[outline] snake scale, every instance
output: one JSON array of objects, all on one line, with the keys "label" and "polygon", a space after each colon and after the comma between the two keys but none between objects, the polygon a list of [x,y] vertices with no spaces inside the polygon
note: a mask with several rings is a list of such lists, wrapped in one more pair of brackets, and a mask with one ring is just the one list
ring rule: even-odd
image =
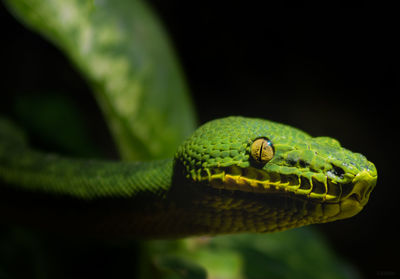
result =
[{"label": "snake scale", "polygon": [[377,180],[377,169],[361,154],[352,152],[342,147],[337,140],[326,137],[313,137],[293,127],[261,119],[238,117],[228,117],[211,121],[198,128],[176,151],[174,158],[145,162],[124,162],[75,159],[41,152],[30,148],[19,129],[3,119],[0,129],[0,218],[12,222],[23,222],[35,226],[46,226],[54,230],[152,238],[172,238],[196,235],[210,235],[246,232],[273,232],[315,223],[323,223],[354,216],[365,206]]}]

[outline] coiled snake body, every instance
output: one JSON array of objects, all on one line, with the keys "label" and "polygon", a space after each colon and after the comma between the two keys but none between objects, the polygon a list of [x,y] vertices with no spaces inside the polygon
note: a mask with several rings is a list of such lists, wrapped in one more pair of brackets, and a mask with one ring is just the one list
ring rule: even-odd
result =
[{"label": "coiled snake body", "polygon": [[225,233],[278,231],[314,223],[322,223],[350,217],[358,213],[366,204],[377,179],[376,167],[362,155],[342,148],[337,140],[325,137],[313,137],[295,128],[265,120],[240,117],[228,117],[209,122],[197,129],[178,149],[173,159],[148,162],[118,162],[70,159],[33,150],[25,142],[16,128],[6,121],[1,122],[0,147],[0,172],[1,218],[12,221],[22,219],[29,224],[50,226],[57,229],[133,236],[150,238],[157,237],[179,237],[193,235],[212,235]]}]

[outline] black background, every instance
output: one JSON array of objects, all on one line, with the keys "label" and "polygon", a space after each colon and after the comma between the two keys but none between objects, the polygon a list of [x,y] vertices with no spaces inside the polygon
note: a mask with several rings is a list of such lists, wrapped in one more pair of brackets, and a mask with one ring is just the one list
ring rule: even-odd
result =
[{"label": "black background", "polygon": [[[311,13],[308,9],[292,11],[269,9],[252,5],[216,5],[212,2],[170,1],[152,0],[151,4],[161,19],[170,35],[183,67],[201,123],[216,118],[231,115],[253,116],[290,124],[317,136],[331,136],[337,138],[345,147],[363,154],[377,166],[379,178],[377,185],[365,210],[351,219],[315,226],[319,230],[323,231],[337,253],[358,267],[365,277],[400,276],[398,265],[400,248],[398,236],[399,224],[399,161],[397,95],[399,67],[397,59],[398,47],[397,43],[398,31],[395,18],[386,12],[379,12],[373,9],[327,10]],[[85,112],[88,119],[100,119],[100,113],[88,87],[64,56],[45,40],[27,30],[0,5],[1,35],[1,109],[6,113],[14,95],[24,92],[51,91],[69,94]],[[93,134],[105,137],[104,146],[110,142],[104,123],[92,126]]]}]

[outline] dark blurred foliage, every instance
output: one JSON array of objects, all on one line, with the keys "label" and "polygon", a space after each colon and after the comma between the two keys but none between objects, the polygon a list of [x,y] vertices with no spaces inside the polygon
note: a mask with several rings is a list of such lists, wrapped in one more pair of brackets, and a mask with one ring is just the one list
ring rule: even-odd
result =
[{"label": "dark blurred foliage", "polygon": [[[292,11],[269,9],[252,5],[217,4],[213,2],[169,1],[152,0],[151,4],[166,26],[180,59],[188,80],[201,123],[219,117],[231,115],[241,115],[265,118],[293,125],[317,136],[331,136],[336,138],[347,148],[362,153],[376,165],[379,177],[378,183],[365,210],[353,218],[328,224],[314,226],[325,234],[338,254],[357,266],[365,277],[372,278],[388,275],[392,278],[400,274],[398,265],[400,245],[397,237],[399,224],[399,164],[397,159],[398,125],[397,98],[399,69],[396,18],[385,12],[381,13],[373,9],[327,10],[312,13],[305,9]],[[104,156],[115,157],[115,151],[100,112],[85,82],[61,53],[45,40],[27,30],[0,6],[1,34],[1,113],[18,118],[20,122],[26,123],[28,118],[17,113],[17,100],[45,94],[55,94],[68,97],[79,109],[90,138]]]}]

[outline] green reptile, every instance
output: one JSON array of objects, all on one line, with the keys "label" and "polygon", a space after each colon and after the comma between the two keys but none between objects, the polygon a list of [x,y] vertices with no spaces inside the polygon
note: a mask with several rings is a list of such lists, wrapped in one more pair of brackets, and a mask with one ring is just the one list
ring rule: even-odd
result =
[{"label": "green reptile", "polygon": [[17,220],[33,225],[47,226],[65,231],[111,234],[149,238],[169,238],[197,235],[211,235],[244,232],[267,232],[278,231],[315,223],[322,223],[350,217],[358,213],[366,204],[378,178],[375,166],[362,155],[345,149],[334,139],[326,137],[313,137],[293,127],[265,120],[241,117],[229,117],[209,122],[200,127],[178,148],[174,158],[147,162],[120,162],[73,159],[40,152],[30,148],[17,128],[8,122],[2,120],[0,130],[0,213],[11,222]]},{"label": "green reptile", "polygon": [[[21,106],[17,98],[16,113],[11,113],[22,127],[33,136],[31,144],[14,124],[0,118],[0,223],[5,224],[0,233],[0,277],[21,278],[111,277],[154,278],[359,278],[332,253],[321,236],[309,227],[273,234],[239,234],[209,238],[163,239],[194,235],[212,235],[242,232],[266,232],[349,217],[355,214],[365,205],[376,182],[376,169],[364,157],[341,148],[336,140],[325,138],[313,138],[297,129],[264,120],[235,117],[216,120],[206,124],[196,131],[196,113],[177,59],[162,25],[144,0],[69,0],[9,0],[4,2],[10,12],[23,24],[50,41],[63,52],[90,88],[107,124],[122,162],[81,159],[96,142],[87,140],[76,153],[73,148],[85,137],[83,124],[77,133],[70,130],[80,125],[79,111],[72,109],[70,113],[60,113],[68,104],[65,100],[48,102],[40,91]],[[64,150],[63,156],[43,152],[41,147]],[[60,83],[59,87],[67,94],[77,89]],[[257,95],[256,100],[270,102],[268,95]],[[14,93],[22,89],[12,81],[10,87]],[[162,238],[161,240],[137,241],[138,238]],[[119,242],[120,236],[128,236],[135,239]],[[47,80],[52,81],[45,71],[37,71]],[[23,224],[40,230],[18,229]],[[15,55],[14,65],[25,65]],[[112,237],[92,239],[95,234]],[[254,102],[254,98],[242,98],[244,102]],[[102,157],[102,153],[88,153],[92,156]],[[15,106],[1,104],[13,111]],[[206,106],[216,106],[212,99]],[[39,91],[49,87],[44,83]],[[76,158],[62,157],[75,154]],[[353,236],[345,236],[350,242]]]}]

